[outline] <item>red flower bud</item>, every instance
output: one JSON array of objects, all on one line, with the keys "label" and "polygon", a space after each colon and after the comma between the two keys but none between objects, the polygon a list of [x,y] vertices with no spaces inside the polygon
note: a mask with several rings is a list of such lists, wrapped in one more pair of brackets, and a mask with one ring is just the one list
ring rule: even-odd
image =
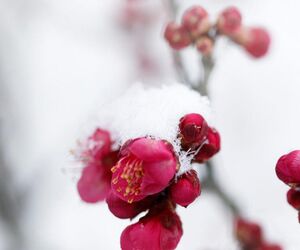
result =
[{"label": "red flower bud", "polygon": [[213,49],[213,46],[214,44],[212,39],[206,36],[202,37],[200,37],[196,42],[196,46],[197,50],[205,56],[207,56],[211,54]]},{"label": "red flower bud", "polygon": [[190,148],[194,149],[202,144],[205,138],[208,128],[207,122],[205,120],[201,115],[193,113],[186,115],[180,119],[179,130],[180,128],[180,135],[182,146],[185,150]]},{"label": "red flower bud", "polygon": [[176,50],[179,50],[184,48],[191,44],[191,38],[189,32],[181,25],[179,25],[173,22],[171,22],[166,26],[164,34],[165,39],[166,39],[171,47]]},{"label": "red flower bud", "polygon": [[265,55],[268,51],[270,45],[271,39],[269,34],[265,29],[261,28],[249,28],[251,29],[245,30],[246,34],[244,36],[244,40],[242,46],[247,50],[249,54],[256,58],[259,58]]},{"label": "red flower bud", "polygon": [[256,250],[282,250],[284,249],[280,246],[276,244],[263,243],[263,245],[262,245],[257,248],[254,249]]},{"label": "red flower bud", "polygon": [[174,202],[181,206],[186,207],[190,204],[199,196],[201,191],[199,177],[198,179],[197,172],[194,170],[190,170],[190,171],[180,176],[177,181],[172,184],[170,188],[170,196],[173,202]]},{"label": "red flower bud", "polygon": [[263,240],[261,227],[257,224],[250,222],[240,218],[238,218],[235,225],[235,233],[236,237],[240,243],[244,250],[245,249],[255,249],[260,246],[262,245]]},{"label": "red flower bud", "polygon": [[294,189],[290,189],[287,193],[287,200],[290,205],[296,209],[300,211],[300,191]]},{"label": "red flower bud", "polygon": [[224,34],[228,35],[232,35],[241,28],[242,18],[240,11],[235,7],[230,7],[226,9],[220,14],[217,25],[219,31]]},{"label": "red flower bud", "polygon": [[113,174],[112,179],[112,189],[119,198],[130,203],[144,199],[146,196],[158,193],[167,187],[177,171],[177,160],[170,144],[162,140],[156,140],[148,138],[139,138],[128,143],[125,149],[122,149],[122,154],[125,154],[112,169]]},{"label": "red flower bud", "polygon": [[213,128],[211,128],[209,127],[207,135],[207,143],[202,146],[199,151],[196,155],[194,159],[195,161],[199,163],[203,163],[208,160],[217,153],[219,152],[220,148],[220,136],[218,132]]},{"label": "red flower bud", "polygon": [[281,180],[288,185],[292,187],[300,186],[300,150],[296,150],[294,151],[293,151],[288,154],[282,156],[278,161],[276,167],[276,173],[279,179]]},{"label": "red flower bud", "polygon": [[117,197],[114,193],[115,192],[110,192],[106,199],[106,201],[108,205],[109,210],[117,217],[122,219],[133,218],[143,211],[147,210],[151,205],[154,201],[156,197],[154,196],[149,196],[142,200],[138,202],[129,203]]},{"label": "red flower bud", "polygon": [[182,226],[179,216],[175,212],[174,210],[166,207],[161,212],[153,211],[155,212],[150,211],[146,216],[142,218],[136,223],[127,227],[123,232],[121,236],[121,250],[131,250],[135,249],[144,250],[174,250],[178,244],[180,240],[183,233]]},{"label": "red flower bud", "polygon": [[183,26],[190,32],[193,38],[196,38],[205,33],[207,33],[211,26],[209,21],[208,19],[208,15],[205,9],[204,9],[200,6],[194,6],[185,11],[183,15],[182,22]]}]

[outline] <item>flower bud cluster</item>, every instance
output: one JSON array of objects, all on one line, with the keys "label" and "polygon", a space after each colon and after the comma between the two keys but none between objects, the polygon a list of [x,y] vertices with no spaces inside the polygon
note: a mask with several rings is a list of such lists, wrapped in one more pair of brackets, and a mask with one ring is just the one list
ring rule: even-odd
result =
[{"label": "flower bud cluster", "polygon": [[[116,151],[112,150],[112,140],[108,131],[99,128],[88,138],[87,147],[82,152],[82,160],[85,166],[77,186],[79,194],[83,201],[92,203],[105,200],[111,213],[122,219],[132,219],[142,212],[147,211],[146,215],[136,223],[129,226],[124,230],[121,236],[121,246],[122,250],[140,249],[145,250],[149,249],[166,250],[175,249],[183,233],[181,222],[175,210],[177,205],[188,207],[201,193],[200,181],[196,171],[191,168],[182,174],[178,174],[181,166],[172,144],[167,141],[150,137],[141,137],[129,140]],[[178,138],[181,144],[182,150],[192,152],[194,162],[203,163],[208,160],[220,150],[220,137],[217,131],[209,126],[203,117],[198,114],[188,114],[180,119]]]},{"label": "flower bud cluster", "polygon": [[246,250],[282,250],[282,247],[276,244],[270,243],[265,240],[263,234],[262,228],[257,224],[246,220],[242,218],[237,218],[235,222],[234,233],[241,247],[241,249]]},{"label": "flower bud cluster", "polygon": [[279,179],[289,186],[291,188],[290,189],[287,193],[287,200],[290,205],[298,211],[298,219],[300,224],[300,150],[296,150],[280,157],[276,165],[276,173]]},{"label": "flower bud cluster", "polygon": [[181,118],[179,127],[180,129],[179,138],[180,136],[182,148],[187,151],[194,151],[196,152],[194,156],[193,161],[199,163],[204,163],[217,153],[219,152],[220,148],[220,136],[217,130],[209,126],[203,117],[199,114],[191,113]]},{"label": "flower bud cluster", "polygon": [[172,48],[176,50],[180,50],[194,44],[196,48],[203,56],[208,56],[212,53],[215,42],[220,35],[225,36],[244,48],[249,54],[255,58],[263,57],[268,51],[271,39],[268,33],[265,29],[258,27],[247,27],[242,24],[242,17],[240,11],[235,7],[229,7],[222,11],[215,22],[211,21],[207,12],[202,6],[193,6],[184,12],[180,25],[174,22],[168,23],[165,29],[164,36]]}]

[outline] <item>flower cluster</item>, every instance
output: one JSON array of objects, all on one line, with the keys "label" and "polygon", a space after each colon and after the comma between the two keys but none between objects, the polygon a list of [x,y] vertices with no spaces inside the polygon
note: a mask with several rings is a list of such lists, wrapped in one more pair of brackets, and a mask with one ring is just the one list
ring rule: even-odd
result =
[{"label": "flower cluster", "polygon": [[[149,137],[143,137],[132,139],[126,142],[116,151],[112,150],[112,141],[109,132],[98,128],[88,139],[81,158],[85,165],[78,183],[78,191],[83,201],[92,203],[105,199],[109,209],[116,217],[123,219],[132,219],[144,211],[148,211],[144,217],[140,218],[138,222],[127,227],[121,235],[121,249],[126,250],[138,249],[143,250],[170,250],[175,249],[183,233],[181,221],[175,210],[177,205],[188,207],[201,193],[200,181],[196,171],[191,169],[179,175],[180,165],[177,153],[171,143],[165,140]],[[198,114],[188,114],[180,119],[178,137],[182,150],[191,156],[191,162],[204,163],[220,150],[220,137],[217,131],[209,126],[204,118]]]},{"label": "flower cluster", "polygon": [[258,27],[245,27],[242,23],[242,17],[240,11],[235,7],[230,7],[221,12],[218,17],[216,22],[211,22],[207,12],[202,6],[194,6],[184,12],[182,19],[181,24],[171,22],[166,26],[164,36],[172,48],[176,50],[180,50],[193,44],[203,56],[207,56],[211,54],[215,43],[217,39],[220,35],[226,36],[237,44],[243,47],[249,54],[255,58],[263,57],[268,51],[270,43],[270,37],[268,33],[265,29]]},{"label": "flower cluster", "polygon": [[290,190],[287,193],[287,199],[288,203],[298,211],[298,219],[300,224],[300,150],[296,150],[282,156],[278,161],[276,165],[276,173],[279,179],[289,186],[290,186]]},{"label": "flower cluster", "polygon": [[234,232],[236,237],[240,244],[242,250],[283,250],[281,249],[283,248],[276,244],[269,243],[264,239],[263,234],[261,227],[257,224],[246,220],[242,218],[237,218],[235,222],[235,227]]}]

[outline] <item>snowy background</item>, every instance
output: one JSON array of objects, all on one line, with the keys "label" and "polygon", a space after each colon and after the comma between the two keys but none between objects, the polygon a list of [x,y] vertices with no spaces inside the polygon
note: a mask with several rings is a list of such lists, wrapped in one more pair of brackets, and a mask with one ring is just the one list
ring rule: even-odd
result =
[{"label": "snowy background", "polygon": [[[12,174],[11,185],[26,190],[26,206],[20,208],[22,215],[19,220],[25,240],[24,250],[112,250],[119,249],[119,237],[123,228],[130,222],[119,220],[110,214],[105,204],[87,205],[81,202],[75,188],[73,161],[69,151],[93,115],[101,104],[118,97],[132,82],[143,79],[135,73],[130,40],[119,28],[116,19],[122,0],[0,0],[0,112],[2,136],[1,150]],[[245,0],[215,0],[185,1],[181,4],[183,8],[199,2],[212,13],[217,13],[226,6],[234,4],[239,7],[244,15],[246,25],[264,25],[272,33],[273,43],[269,56],[259,61],[254,61],[241,50],[224,40],[218,44],[216,54],[217,64],[211,80],[210,90],[216,126],[221,132],[223,141],[222,150],[216,160],[218,164],[217,175],[222,185],[242,206],[243,210],[248,217],[262,223],[269,240],[280,243],[288,250],[298,250],[300,246],[300,231],[296,213],[285,201],[286,187],[275,177],[274,166],[279,156],[293,149],[300,149],[300,85],[299,64],[300,48],[299,15],[300,5],[298,0],[263,0],[259,1]],[[236,246],[232,237],[229,213],[222,206],[216,197],[203,193],[198,202],[188,208],[179,210],[184,226],[184,235],[178,247],[179,250],[235,250]],[[159,59],[162,75],[152,80],[156,83],[176,81],[172,71],[171,58],[169,48],[161,38],[163,26],[166,18],[162,16],[153,30],[151,40],[155,48],[151,53]],[[11,240],[5,223],[0,221],[0,250],[7,250]],[[160,0],[152,0],[159,7]]]}]

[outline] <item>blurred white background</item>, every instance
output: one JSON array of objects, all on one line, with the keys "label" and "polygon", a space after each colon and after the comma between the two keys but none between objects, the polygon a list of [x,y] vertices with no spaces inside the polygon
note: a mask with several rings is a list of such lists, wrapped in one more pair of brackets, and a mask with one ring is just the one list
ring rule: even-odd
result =
[{"label": "blurred white background", "polygon": [[[135,71],[132,45],[128,36],[118,25],[117,18],[123,0],[0,0],[0,107],[2,138],[1,149],[5,163],[11,171],[11,178],[0,172],[0,181],[4,179],[10,183],[11,192],[23,190],[22,197],[27,201],[20,204],[18,221],[24,240],[20,249],[33,250],[110,250],[119,249],[119,236],[129,221],[121,221],[109,213],[106,204],[88,205],[81,202],[77,193],[72,158],[69,153],[83,129],[101,104],[118,96],[131,83],[142,78]],[[272,47],[268,56],[260,60],[253,60],[240,49],[224,40],[218,44],[215,56],[217,64],[211,80],[210,89],[217,127],[221,132],[223,140],[222,151],[217,158],[218,167],[217,174],[222,185],[241,205],[246,216],[262,223],[269,241],[278,242],[288,250],[300,250],[300,229],[297,219],[297,213],[287,204],[285,196],[287,189],[275,176],[274,167],[279,156],[293,149],[300,149],[300,70],[299,66],[300,48],[299,16],[300,2],[295,0],[263,0],[259,1],[245,0],[213,0],[191,1],[182,1],[182,9],[196,3],[203,5],[209,12],[216,14],[226,6],[234,4],[241,9],[246,25],[262,25],[268,28],[272,35]],[[199,201],[188,208],[179,210],[184,226],[184,235],[178,247],[179,250],[233,250],[237,248],[232,236],[231,220],[229,212],[223,209],[217,198],[204,192]],[[153,48],[151,52],[159,61],[162,74],[151,81],[156,84],[176,80],[172,69],[170,50],[162,38],[162,32],[166,17],[161,15],[147,40]],[[7,250],[12,240],[4,220],[0,224],[0,249]],[[164,11],[160,0],[151,0],[153,5]]]}]

